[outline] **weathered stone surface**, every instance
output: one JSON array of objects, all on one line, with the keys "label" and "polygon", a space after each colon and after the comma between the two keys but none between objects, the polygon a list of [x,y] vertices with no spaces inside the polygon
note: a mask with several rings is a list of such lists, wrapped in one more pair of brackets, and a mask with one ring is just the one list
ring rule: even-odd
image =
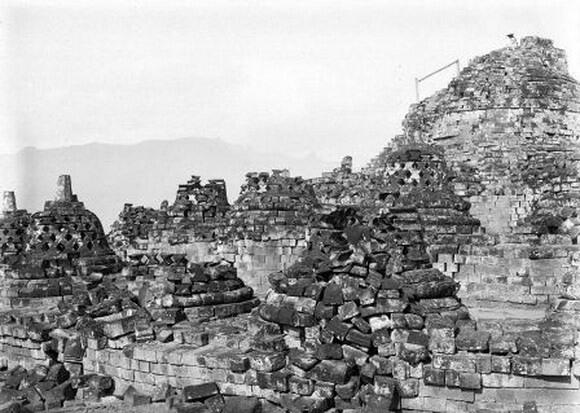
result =
[{"label": "weathered stone surface", "polygon": [[203,400],[215,395],[219,394],[219,389],[215,383],[205,383],[207,384],[193,385],[184,387],[183,392],[183,397],[185,402],[191,402]]},{"label": "weathered stone surface", "polygon": [[350,367],[345,362],[336,360],[323,360],[312,369],[309,375],[312,379],[326,382],[330,382],[338,384],[345,384],[350,379],[352,372]]}]

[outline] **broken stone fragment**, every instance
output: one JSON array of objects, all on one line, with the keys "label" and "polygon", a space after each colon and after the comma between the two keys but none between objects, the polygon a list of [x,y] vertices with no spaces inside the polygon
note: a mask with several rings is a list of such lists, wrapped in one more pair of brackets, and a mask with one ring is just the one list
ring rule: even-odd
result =
[{"label": "broken stone fragment", "polygon": [[186,402],[191,402],[200,401],[208,398],[215,395],[219,394],[219,389],[215,383],[203,383],[205,384],[193,385],[185,386],[182,393],[183,400]]},{"label": "broken stone fragment", "polygon": [[270,372],[278,370],[284,367],[286,363],[286,359],[284,353],[274,353],[268,352],[255,351],[248,353],[251,368],[260,371]]},{"label": "broken stone fragment", "polygon": [[[306,371],[310,370],[313,366],[319,362],[318,353],[315,358],[315,356],[305,351],[295,348],[291,348],[288,353],[289,363],[293,364]],[[320,347],[324,346],[323,343]]]},{"label": "broken stone fragment", "polygon": [[326,287],[323,294],[322,302],[326,305],[343,305],[343,300],[342,290],[339,285],[334,283],[329,283]]},{"label": "broken stone fragment", "polygon": [[392,364],[391,359],[378,355],[374,355],[368,360],[376,367],[376,374],[381,375],[392,375]]},{"label": "broken stone fragment", "polygon": [[346,321],[358,315],[359,315],[359,311],[355,302],[351,301],[349,301],[344,304],[338,307],[338,315],[342,321]]},{"label": "broken stone fragment", "polygon": [[413,287],[413,293],[415,297],[420,298],[436,298],[453,296],[456,292],[459,285],[455,281],[451,280],[444,280],[440,281],[435,281],[423,283],[418,284]]},{"label": "broken stone fragment", "polygon": [[234,397],[228,397],[225,402],[222,413],[258,413],[261,409],[261,405],[257,397],[248,397],[236,396]]},{"label": "broken stone fragment", "polygon": [[378,395],[371,395],[366,401],[366,403],[362,409],[360,409],[361,413],[379,413],[384,412],[393,411],[394,405],[396,398],[390,396]]},{"label": "broken stone fragment", "polygon": [[372,334],[366,334],[359,331],[355,329],[350,329],[346,335],[345,340],[350,343],[366,348],[370,347],[372,343]]},{"label": "broken stone fragment", "polygon": [[372,383],[374,380],[375,374],[376,376],[377,369],[376,365],[368,361],[368,354],[366,360],[360,367],[359,374],[360,372],[360,379],[361,383]]},{"label": "broken stone fragment", "polygon": [[341,345],[337,343],[322,343],[318,348],[315,354],[315,357],[320,360],[339,360],[343,358],[343,353]]},{"label": "broken stone fragment", "polygon": [[367,351],[362,350],[346,344],[345,343],[342,347],[344,356],[344,360],[348,363],[357,365],[362,367],[367,361],[369,356]]},{"label": "broken stone fragment", "polygon": [[363,318],[357,317],[352,320],[352,322],[357,329],[364,333],[371,333],[372,329],[371,330],[371,325],[365,320]]},{"label": "broken stone fragment", "polygon": [[217,394],[208,398],[204,400],[204,406],[208,408],[210,413],[218,413],[222,412],[223,409],[225,404],[225,400],[221,394]]},{"label": "broken stone fragment", "polygon": [[335,306],[325,305],[321,302],[318,302],[316,306],[314,315],[317,320],[321,320],[325,319],[328,320],[332,318],[335,314]]},{"label": "broken stone fragment", "polygon": [[291,393],[298,394],[302,396],[310,396],[314,391],[314,385],[313,381],[308,379],[299,377],[291,374],[288,378],[288,388]]},{"label": "broken stone fragment", "polygon": [[335,390],[337,394],[341,399],[345,400],[349,400],[354,397],[355,394],[358,389],[359,383],[358,379],[356,377],[352,377],[347,383],[343,384],[339,384],[335,386]]},{"label": "broken stone fragment", "polygon": [[377,308],[379,312],[384,314],[397,313],[404,312],[408,306],[408,302],[401,299],[379,298],[381,299],[377,299]]},{"label": "broken stone fragment", "polygon": [[456,350],[455,339],[446,337],[435,337],[431,336],[429,339],[428,349],[433,353],[454,354]]},{"label": "broken stone fragment", "polygon": [[[438,369],[433,367],[429,365],[424,365],[424,383],[429,385],[444,386],[446,383],[446,373],[445,375],[446,370]],[[452,370],[447,370],[448,371],[454,371]]]},{"label": "broken stone fragment", "polygon": [[538,376],[542,375],[542,359],[537,357],[514,356],[511,361],[512,367],[512,373],[516,375],[527,376]]},{"label": "broken stone fragment", "polygon": [[476,390],[481,389],[481,376],[479,373],[475,373],[459,372],[459,387],[463,389]]},{"label": "broken stone fragment", "polygon": [[62,407],[64,401],[74,399],[75,395],[75,391],[72,386],[71,381],[67,380],[49,390],[44,393],[45,405],[46,409],[53,409],[57,408]]},{"label": "broken stone fragment", "polygon": [[415,366],[422,361],[426,361],[430,358],[426,346],[409,343],[401,343],[399,349],[398,356],[403,360]]},{"label": "broken stone fragment", "polygon": [[193,402],[189,403],[175,403],[172,407],[170,411],[172,413],[211,413],[210,409],[201,402]]},{"label": "broken stone fragment", "polygon": [[387,328],[394,328],[393,323],[388,315],[380,315],[382,316],[377,316],[369,318],[369,320],[370,328],[373,333],[379,330]]},{"label": "broken stone fragment", "polygon": [[475,352],[480,352],[487,351],[489,347],[490,334],[485,331],[475,331],[465,330],[459,333],[455,341],[457,349]]},{"label": "broken stone fragment", "polygon": [[492,337],[489,344],[491,353],[499,355],[505,355],[509,353],[517,353],[518,351],[515,338],[508,335],[503,335],[495,339]]},{"label": "broken stone fragment", "polygon": [[340,321],[340,318],[335,316],[330,320],[325,329],[325,330],[329,332],[339,340],[344,341],[348,333],[351,329],[351,325]]},{"label": "broken stone fragment", "polygon": [[312,369],[309,373],[309,377],[314,380],[334,383],[339,384],[345,384],[350,378],[352,374],[352,370],[344,361],[336,360],[324,360],[312,368]]}]

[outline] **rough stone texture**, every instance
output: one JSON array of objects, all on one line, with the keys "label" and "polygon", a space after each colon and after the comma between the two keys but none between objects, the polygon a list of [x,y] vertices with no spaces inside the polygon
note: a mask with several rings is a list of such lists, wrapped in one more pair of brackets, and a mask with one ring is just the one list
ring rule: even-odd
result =
[{"label": "rough stone texture", "polygon": [[66,297],[72,296],[76,283],[75,276],[85,277],[94,272],[104,274],[118,271],[121,267],[120,261],[110,248],[99,219],[92,212],[88,211],[72,192],[70,176],[63,175],[59,178],[56,200],[46,202],[44,210],[31,215],[19,210],[5,212],[0,222],[6,241],[2,260],[4,264],[0,268],[0,282],[3,286],[0,296],[0,306],[11,308],[28,307],[36,305],[54,307]]},{"label": "rough stone texture", "polygon": [[576,215],[572,212],[578,209],[578,195],[580,191],[579,172],[580,89],[578,83],[569,76],[564,50],[555,48],[550,40],[525,36],[516,47],[506,47],[475,59],[443,90],[412,107],[404,121],[405,135],[399,139],[404,142],[430,142],[444,148],[446,157],[457,174],[456,190],[459,195],[468,196],[475,207],[473,211],[489,231],[501,233],[508,231],[529,215],[542,214],[542,200],[550,200],[556,208],[549,214],[563,220]]}]

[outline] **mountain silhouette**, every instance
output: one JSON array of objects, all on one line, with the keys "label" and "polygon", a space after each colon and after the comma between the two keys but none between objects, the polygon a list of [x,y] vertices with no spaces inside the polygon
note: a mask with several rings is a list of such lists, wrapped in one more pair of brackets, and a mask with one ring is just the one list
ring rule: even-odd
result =
[{"label": "mountain silhouette", "polygon": [[157,208],[164,198],[173,203],[178,184],[186,182],[191,175],[199,175],[203,179],[225,179],[230,203],[235,201],[239,193],[240,186],[244,181],[246,172],[288,168],[292,175],[306,177],[319,176],[322,171],[332,169],[335,165],[322,161],[313,155],[302,158],[295,158],[281,153],[263,153],[248,147],[228,143],[219,139],[197,138],[184,138],[173,140],[152,140],[130,145],[96,143],[50,149],[26,148],[14,154],[0,154],[0,189],[15,190],[18,207],[33,212],[43,209],[44,201],[54,199],[57,177],[62,174],[71,174],[73,190],[86,207],[97,214],[106,228],[114,221],[125,203],[148,206]]}]

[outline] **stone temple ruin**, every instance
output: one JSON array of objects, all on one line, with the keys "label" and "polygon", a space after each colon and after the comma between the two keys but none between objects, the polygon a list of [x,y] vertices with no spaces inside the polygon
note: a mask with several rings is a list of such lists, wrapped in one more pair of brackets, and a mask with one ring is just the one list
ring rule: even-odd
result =
[{"label": "stone temple ruin", "polygon": [[412,106],[403,122],[403,133],[358,173],[352,170],[352,158],[345,157],[338,168],[310,180],[290,176],[288,170],[248,174],[238,199],[230,205],[222,179],[203,183],[196,175],[178,188],[174,203],[163,201],[158,209],[126,204],[107,236],[98,219],[73,194],[69,175],[60,176],[56,198],[35,214],[17,209],[14,193],[5,193],[0,225],[0,412],[54,411],[146,411],[151,402],[156,410],[180,412],[568,412],[580,410],[580,245],[580,85],[568,75],[565,54],[546,39],[527,37],[516,44],[474,59],[445,89]]}]

